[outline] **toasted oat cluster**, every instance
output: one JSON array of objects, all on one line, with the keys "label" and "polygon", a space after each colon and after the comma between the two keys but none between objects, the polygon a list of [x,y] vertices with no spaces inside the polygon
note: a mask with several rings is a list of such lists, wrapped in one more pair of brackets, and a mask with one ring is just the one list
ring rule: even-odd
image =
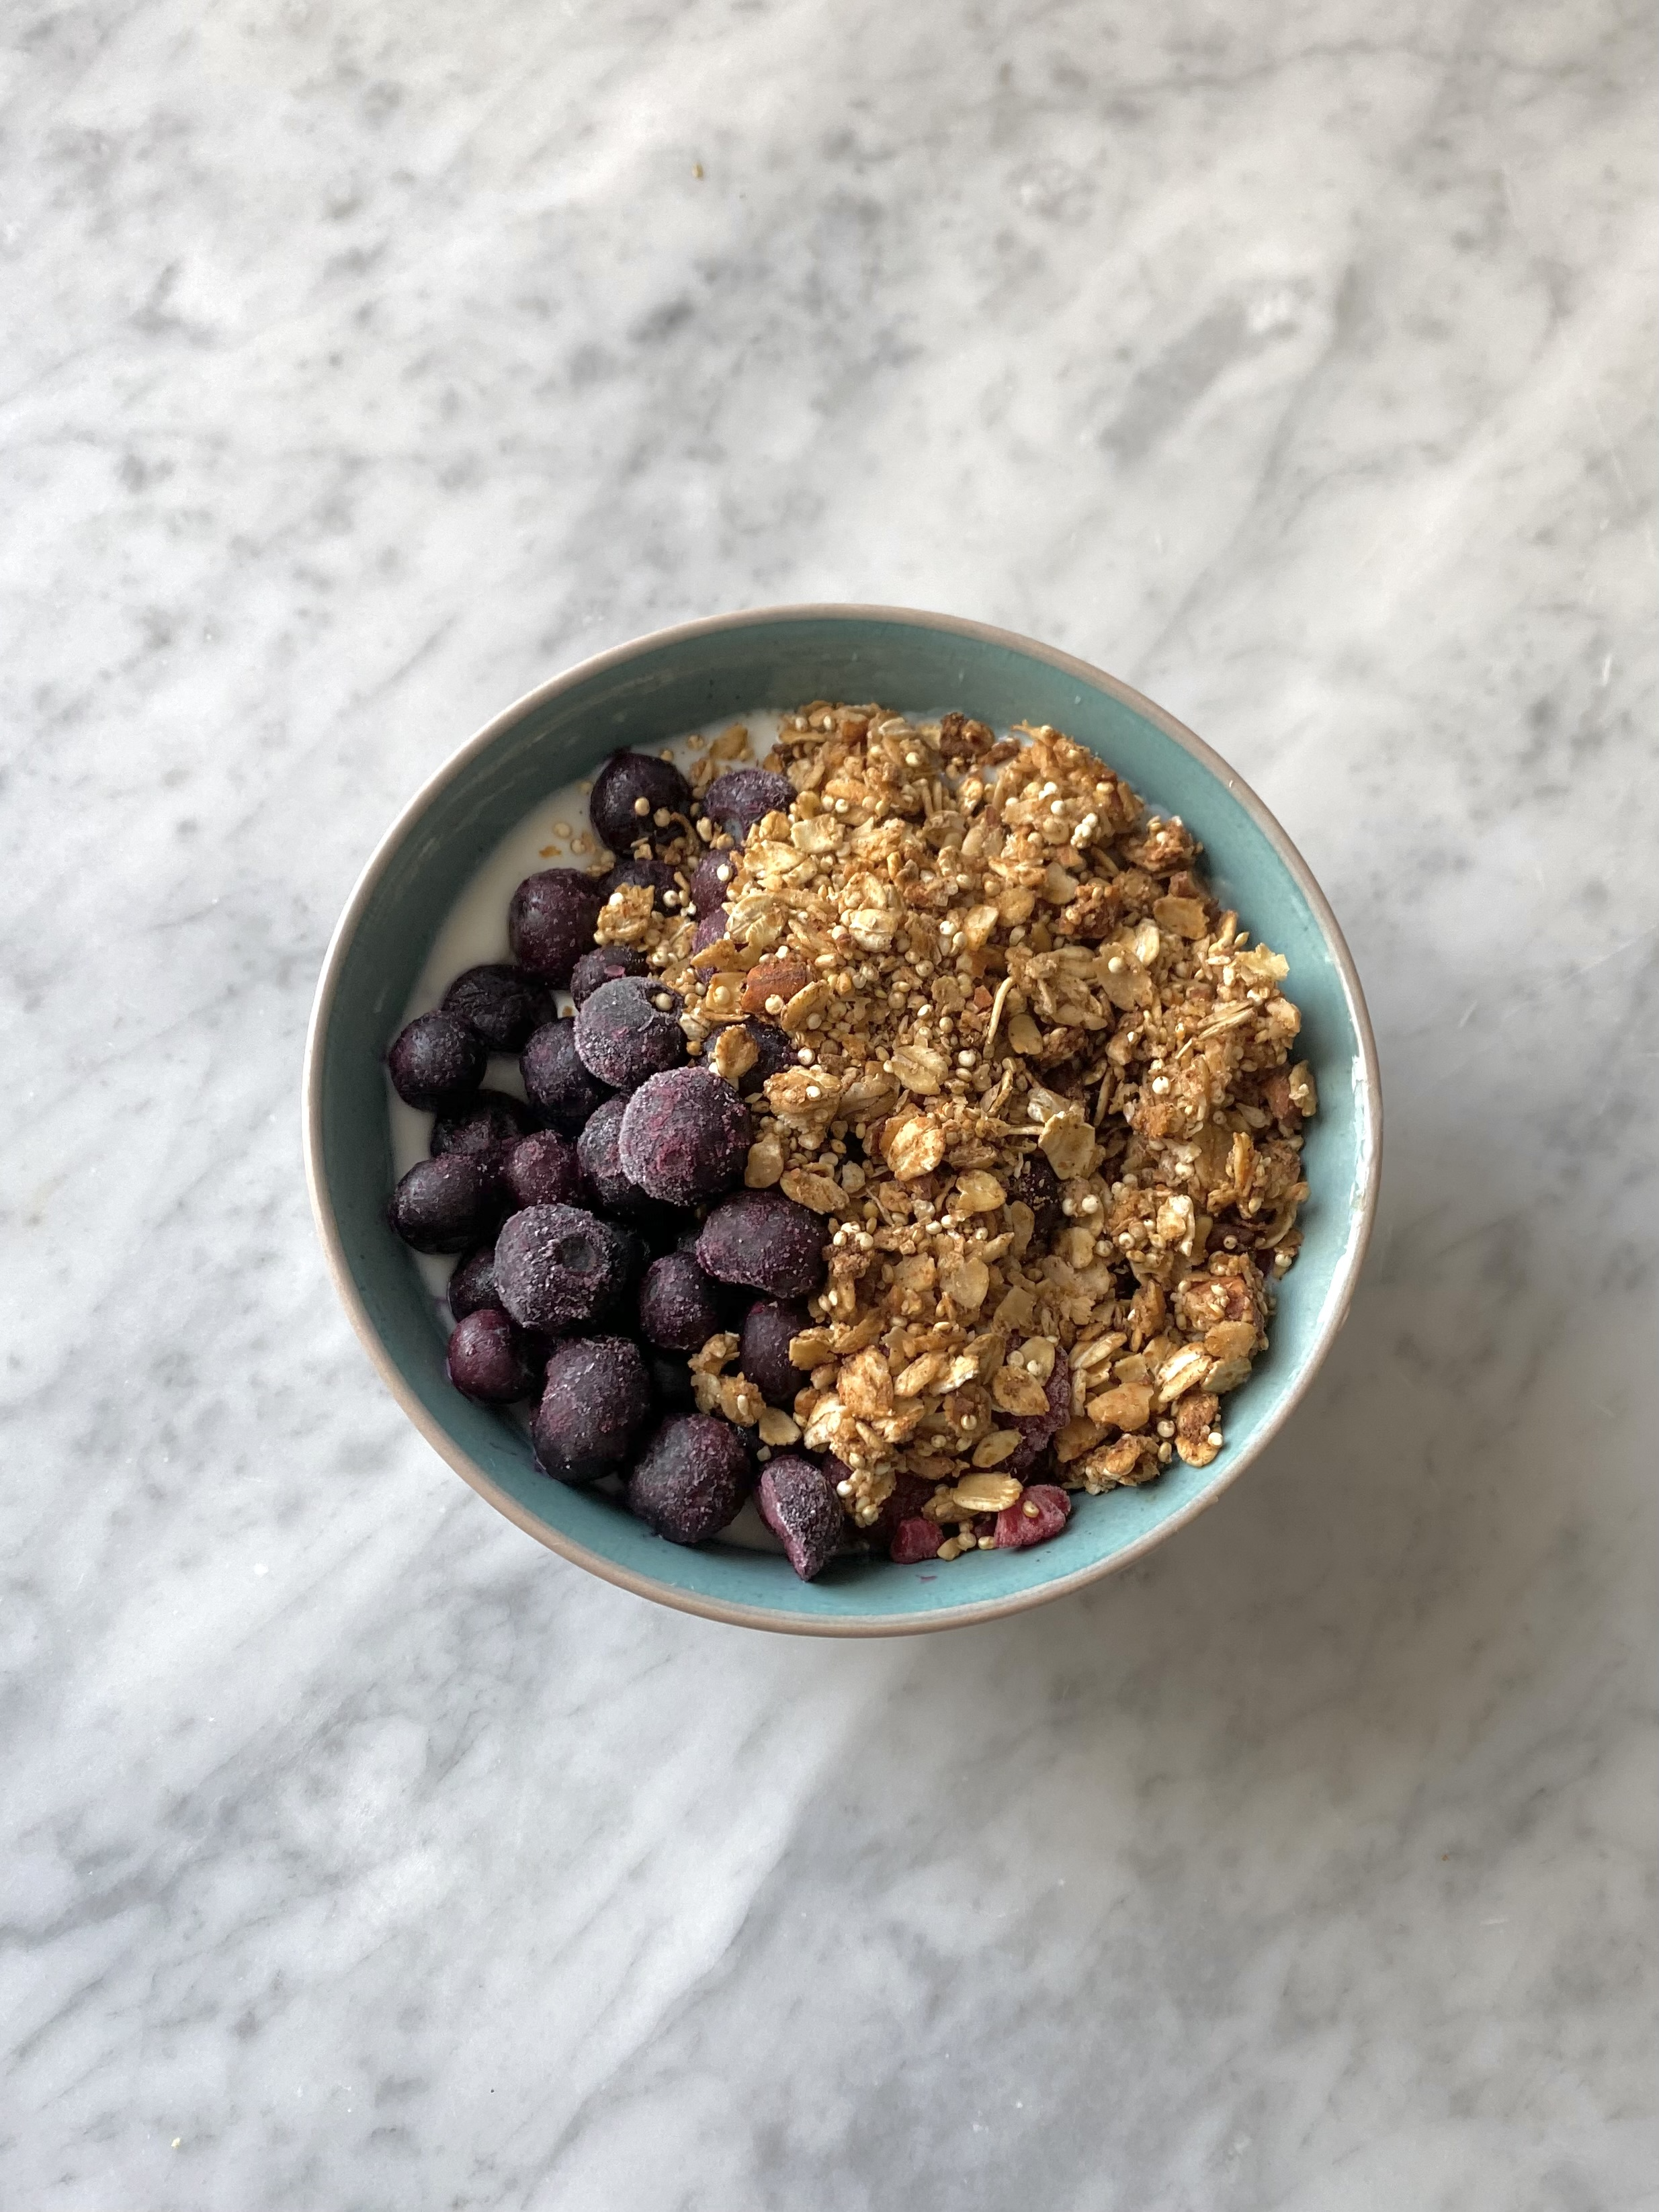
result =
[{"label": "toasted oat cluster", "polygon": [[[1006,738],[957,713],[921,725],[878,707],[815,702],[785,719],[775,749],[750,777],[786,776],[792,799],[726,834],[711,811],[695,823],[703,856],[694,915],[658,904],[650,883],[620,884],[599,914],[596,941],[638,952],[677,994],[690,1051],[747,1090],[757,1077],[758,1036],[781,1027],[794,1054],[756,1091],[746,1186],[780,1191],[822,1218],[829,1277],[789,1349],[802,1384],[789,1409],[763,1404],[731,1331],[714,1335],[691,1359],[699,1407],[842,1463],[842,1506],[858,1527],[873,1528],[898,1487],[908,1510],[946,1529],[942,1559],[995,1540],[986,1517],[1011,1510],[1038,1475],[1089,1492],[1148,1481],[1175,1455],[1201,1468],[1223,1449],[1222,1402],[1266,1345],[1270,1285],[1297,1250],[1304,1121],[1316,1107],[1311,1071],[1291,1060],[1300,1016],[1280,988],[1287,966],[1220,908],[1198,872],[1199,846],[1179,818],[1158,817],[1096,756],[1046,726]],[[691,771],[699,805],[730,786],[746,734],[730,731]]]}]

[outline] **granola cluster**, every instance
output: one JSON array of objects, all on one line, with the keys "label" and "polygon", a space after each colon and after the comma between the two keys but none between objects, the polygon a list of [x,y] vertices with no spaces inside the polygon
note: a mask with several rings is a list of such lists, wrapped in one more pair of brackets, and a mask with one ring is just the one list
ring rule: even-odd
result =
[{"label": "granola cluster", "polygon": [[[706,816],[689,823],[684,866],[725,854],[723,933],[701,946],[684,896],[624,883],[601,912],[598,941],[635,945],[682,998],[688,1048],[736,1083],[757,1061],[746,1017],[777,1023],[794,1044],[794,1061],[764,1084],[744,1181],[781,1191],[822,1217],[829,1275],[790,1353],[803,1376],[791,1413],[770,1408],[737,1370],[737,1337],[714,1337],[692,1361],[701,1404],[758,1431],[763,1447],[801,1443],[843,1463],[842,1504],[855,1524],[872,1527],[902,1479],[927,1518],[956,1528],[941,1557],[983,1541],[984,1518],[1014,1504],[1040,1450],[1047,1479],[1092,1492],[1147,1481],[1175,1456],[1201,1468],[1223,1449],[1222,1403],[1267,1344],[1271,1282],[1291,1265],[1299,1242],[1303,1123],[1316,1107],[1311,1071],[1291,1060],[1300,1016],[1280,990],[1287,966],[1221,909],[1197,871],[1199,846],[1179,818],[1157,816],[1097,757],[1053,728],[1024,726],[1007,738],[956,712],[922,724],[879,708],[817,702],[787,717],[763,767],[786,775],[795,795],[734,846]],[[692,768],[696,794],[748,747],[734,728]]]}]

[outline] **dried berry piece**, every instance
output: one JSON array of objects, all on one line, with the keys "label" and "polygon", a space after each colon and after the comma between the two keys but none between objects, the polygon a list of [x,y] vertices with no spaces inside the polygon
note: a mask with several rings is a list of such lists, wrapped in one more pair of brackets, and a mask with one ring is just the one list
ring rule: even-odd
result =
[{"label": "dried berry piece", "polygon": [[520,1069],[527,1097],[542,1121],[568,1135],[575,1137],[609,1094],[605,1087],[586,1068],[577,1052],[574,1021],[568,1018],[551,1022],[533,1034],[521,1057]]},{"label": "dried berry piece", "polygon": [[588,1194],[575,1144],[557,1131],[545,1130],[522,1138],[505,1157],[504,1172],[510,1190],[518,1207],[559,1204],[582,1204]]},{"label": "dried berry piece", "polygon": [[720,1279],[787,1298],[805,1297],[819,1288],[824,1279],[824,1231],[818,1215],[775,1190],[743,1190],[720,1200],[706,1220],[695,1249],[705,1271]]},{"label": "dried berry piece", "polygon": [[741,1506],[750,1476],[749,1452],[739,1431],[728,1422],[711,1415],[673,1415],[660,1423],[628,1479],[627,1500],[630,1510],[670,1541],[689,1545],[703,1541],[727,1525]]},{"label": "dried berry piece", "polygon": [[556,1331],[591,1321],[617,1304],[623,1293],[636,1255],[631,1242],[621,1231],[582,1209],[567,1205],[535,1206],[512,1215],[502,1227],[495,1247],[495,1270],[504,1307],[522,1326]]},{"label": "dried berry piece", "polygon": [[726,935],[729,913],[724,905],[714,905],[698,918],[694,933],[692,949],[694,954],[706,949],[708,945],[719,943]]},{"label": "dried berry piece", "polygon": [[707,1275],[690,1252],[672,1252],[655,1259],[646,1269],[639,1294],[638,1310],[641,1332],[652,1344],[662,1349],[688,1353],[697,1351],[724,1327],[725,1302],[720,1287]]},{"label": "dried berry piece", "polygon": [[777,1014],[811,981],[811,972],[799,954],[787,949],[763,957],[750,970],[740,1000],[741,1009],[747,1015]]},{"label": "dried berry piece", "polygon": [[619,1154],[620,1131],[628,1101],[618,1097],[607,1099],[593,1112],[577,1142],[578,1158],[601,1212],[635,1225],[654,1240],[672,1231],[674,1218],[636,1186],[623,1170]]},{"label": "dried berry piece", "polygon": [[[670,761],[630,750],[620,750],[611,757],[594,780],[589,803],[589,816],[596,837],[614,853],[627,854],[642,838],[654,844],[684,833],[692,804],[691,790],[683,772]],[[659,823],[655,818],[659,812],[683,819]]]},{"label": "dried berry piece", "polygon": [[763,1519],[781,1543],[791,1566],[800,1579],[811,1580],[819,1574],[842,1544],[847,1525],[834,1486],[819,1464],[802,1454],[775,1456],[762,1471],[757,1488],[757,1502]]},{"label": "dried berry piece", "polygon": [[772,1406],[788,1407],[806,1383],[807,1376],[789,1359],[789,1342],[812,1325],[804,1304],[764,1299],[750,1304],[741,1325],[739,1363],[741,1371]]},{"label": "dried berry piece", "polygon": [[550,869],[526,878],[514,890],[508,909],[508,939],[516,960],[535,975],[559,987],[568,984],[575,960],[591,946],[602,897],[593,879],[576,870]]},{"label": "dried berry piece", "polygon": [[439,1158],[418,1162],[399,1182],[388,1205],[388,1221],[397,1235],[415,1249],[429,1254],[459,1253],[489,1238],[502,1212],[502,1183],[495,1158],[455,1152]]},{"label": "dried berry piece", "polygon": [[686,1040],[680,1025],[681,998],[665,985],[649,983],[642,979],[625,978],[602,986],[586,1000],[574,1018],[576,1049],[592,1075],[616,1091],[632,1091],[653,1074],[661,1073],[684,1061]]},{"label": "dried berry piece", "polygon": [[533,1127],[533,1115],[524,1102],[507,1093],[487,1090],[478,1092],[468,1105],[435,1118],[428,1149],[434,1158],[453,1152],[505,1155],[518,1140]]},{"label": "dried berry piece", "polygon": [[476,1310],[501,1305],[499,1290],[495,1278],[493,1246],[488,1245],[477,1248],[458,1262],[449,1279],[447,1297],[453,1318],[458,1322]]},{"label": "dried berry piece", "polygon": [[788,811],[795,794],[787,775],[750,767],[726,771],[709,786],[703,798],[703,811],[741,846],[750,830],[772,811]]},{"label": "dried berry piece", "polygon": [[487,1307],[471,1312],[459,1322],[449,1339],[447,1355],[447,1378],[457,1389],[480,1403],[506,1405],[532,1396],[538,1382],[538,1364],[528,1340],[503,1310]]},{"label": "dried berry piece", "polygon": [[629,1099],[620,1124],[619,1158],[624,1174],[649,1196],[683,1207],[719,1194],[741,1179],[753,1133],[750,1115],[730,1086],[709,1067],[684,1066],[647,1079]]},{"label": "dried berry piece", "polygon": [[1068,1521],[1071,1507],[1067,1492],[1055,1486],[1038,1483],[1025,1488],[1019,1498],[997,1514],[995,1523],[995,1547],[1011,1549],[1026,1548],[1048,1540],[1060,1533]]},{"label": "dried berry piece", "polygon": [[1022,1441],[1007,1461],[1000,1464],[997,1472],[1024,1480],[1049,1460],[1053,1439],[1071,1418],[1072,1397],[1069,1362],[1059,1357],[1044,1384],[1045,1411],[1039,1414],[1002,1416],[1009,1426],[1019,1431]]},{"label": "dried berry piece", "polygon": [[1028,1153],[1012,1180],[1008,1194],[1011,1200],[1024,1203],[1031,1210],[1035,1222],[1033,1242],[1038,1248],[1046,1247],[1060,1222],[1062,1198],[1060,1182],[1045,1156],[1035,1148]]},{"label": "dried berry piece", "polygon": [[918,1515],[902,1519],[894,1529],[890,1541],[890,1557],[894,1563],[902,1565],[921,1563],[937,1557],[944,1539],[944,1532],[937,1522]]},{"label": "dried berry piece", "polygon": [[572,998],[578,1007],[602,985],[628,976],[639,976],[649,974],[649,964],[643,954],[633,946],[612,945],[599,946],[583,955],[573,967],[568,988]]},{"label": "dried berry piece", "polygon": [[632,1448],[650,1421],[654,1407],[651,1382],[639,1347],[626,1338],[600,1335],[559,1346],[547,1362],[545,1387],[532,1422],[532,1440],[538,1463],[548,1474],[570,1484],[584,1484],[623,1469]]},{"label": "dried berry piece", "polygon": [[[866,1533],[872,1549],[878,1552],[890,1550],[900,1523],[920,1516],[923,1507],[934,1492],[935,1484],[927,1478],[902,1470],[896,1474],[893,1489],[878,1510],[878,1518]],[[844,1469],[839,1461],[831,1461],[832,1480],[848,1479],[851,1471]]]},{"label": "dried berry piece", "polygon": [[477,1091],[488,1068],[488,1050],[483,1040],[469,1024],[452,1013],[435,1012],[416,1017],[404,1028],[387,1051],[386,1064],[394,1089],[405,1103],[418,1109],[436,1112],[461,1106]]},{"label": "dried berry piece", "polygon": [[507,963],[489,963],[468,969],[455,979],[445,994],[441,1009],[466,1022],[483,1037],[492,1053],[518,1054],[536,1029],[554,1018],[556,1010],[552,991],[546,983],[521,967]]}]

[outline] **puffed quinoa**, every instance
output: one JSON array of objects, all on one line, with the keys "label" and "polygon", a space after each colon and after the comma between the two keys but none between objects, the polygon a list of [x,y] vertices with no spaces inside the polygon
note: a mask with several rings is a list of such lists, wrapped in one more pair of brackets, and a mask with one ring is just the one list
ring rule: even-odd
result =
[{"label": "puffed quinoa", "polygon": [[[694,920],[653,908],[649,886],[629,887],[600,915],[598,941],[636,945],[683,1000],[685,1033],[732,1081],[756,1063],[744,1019],[777,1022],[797,1046],[797,1059],[757,1095],[747,1186],[779,1188],[822,1217],[829,1278],[791,1352],[803,1386],[788,1413],[769,1410],[733,1366],[737,1339],[716,1337],[691,1362],[698,1406],[845,1462],[842,1506],[855,1525],[872,1526],[901,1474],[933,1484],[925,1516],[958,1527],[937,1553],[945,1561],[991,1541],[972,1522],[1018,1498],[1021,1480],[999,1470],[1051,1403],[1054,1366],[1065,1363],[1071,1406],[1042,1480],[1093,1492],[1150,1481],[1175,1456],[1203,1468],[1224,1448],[1220,1405],[1266,1345],[1271,1293],[1300,1244],[1303,1123],[1317,1108],[1311,1070],[1291,1059],[1301,1017],[1280,988],[1288,966],[1221,908],[1198,871],[1200,846],[1179,817],[1155,815],[1099,758],[1051,727],[1021,726],[1007,738],[956,712],[922,724],[880,707],[816,701],[787,715],[763,767],[787,775],[795,796],[730,852],[724,936],[694,954]],[[747,742],[734,728],[690,772],[698,794]],[[1053,1231],[1038,1236],[1039,1187],[1037,1159],[1061,1192]],[[695,839],[720,851],[731,842],[700,814]]]}]

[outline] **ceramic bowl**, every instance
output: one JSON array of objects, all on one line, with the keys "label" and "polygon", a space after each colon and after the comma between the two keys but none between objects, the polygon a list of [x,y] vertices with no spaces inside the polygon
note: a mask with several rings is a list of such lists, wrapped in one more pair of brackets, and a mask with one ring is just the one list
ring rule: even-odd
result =
[{"label": "ceramic bowl", "polygon": [[[826,1635],[892,1634],[979,1622],[1070,1593],[1139,1557],[1188,1522],[1238,1480],[1294,1411],[1346,1315],[1373,1217],[1380,1161],[1380,1098],[1374,1043],[1353,963],[1326,900],[1282,828],[1225,761],[1164,712],[1116,679],[1052,648],[973,622],[898,609],[834,605],[783,608],[709,618],[640,639],[573,668],[513,705],[463,746],[410,801],[368,862],[335,932],[320,977],[307,1049],[304,1107],[307,1170],[319,1231],[338,1293],[383,1378],[422,1435],[494,1507],[549,1547],[623,1589],[687,1611],[755,1627]],[[909,709],[959,708],[993,724],[1051,723],[1097,751],[1159,811],[1179,814],[1202,839],[1210,882],[1259,938],[1285,956],[1322,1104],[1308,1131],[1305,1243],[1281,1287],[1270,1351],[1227,1404],[1227,1447],[1206,1471],[1176,1462],[1152,1486],[1076,1498],[1069,1528],[1050,1544],[1017,1553],[979,1552],[949,1565],[837,1564],[811,1584],[798,1581],[781,1557],[721,1544],[685,1549],[658,1538],[609,1498],[560,1485],[537,1472],[523,1431],[450,1389],[431,1297],[384,1219],[392,1171],[383,1054],[441,921],[500,839],[555,790],[622,745],[655,748],[684,732],[760,703],[787,704],[814,696],[872,700]]]}]

